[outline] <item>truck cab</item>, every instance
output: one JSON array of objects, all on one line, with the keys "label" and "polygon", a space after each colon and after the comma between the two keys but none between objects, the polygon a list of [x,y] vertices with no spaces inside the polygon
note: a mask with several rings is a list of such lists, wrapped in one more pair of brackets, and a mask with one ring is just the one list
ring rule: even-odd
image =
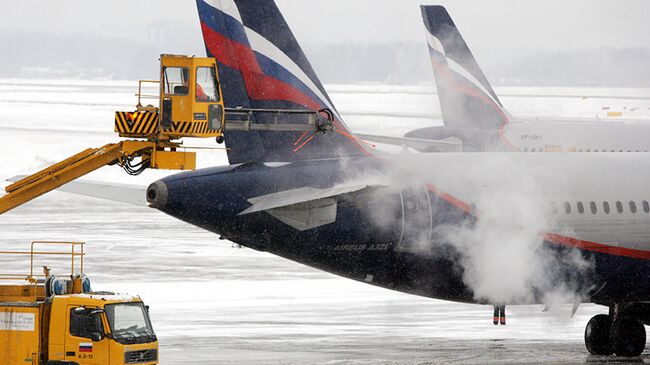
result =
[{"label": "truck cab", "polygon": [[139,297],[122,295],[106,292],[91,292],[79,294],[53,296],[51,303],[49,334],[48,358],[50,362],[62,361],[82,365],[89,364],[157,364],[158,356],[158,346],[157,339],[150,320],[147,308]]},{"label": "truck cab", "polygon": [[[0,365],[89,365],[158,364],[158,342],[150,320],[148,308],[138,296],[93,291],[88,277],[83,273],[84,242],[75,242],[34,241],[29,251],[3,251],[1,259],[8,255],[25,256],[29,254],[30,270],[28,275],[0,273]],[[49,267],[44,267],[44,274],[34,273],[35,259],[41,256],[51,257],[56,255],[70,255],[72,266],[69,276],[54,275]],[[62,245],[69,245],[71,250],[56,250]]]},{"label": "truck cab", "polygon": [[[138,99],[135,112],[118,111],[115,115],[115,132],[119,133],[120,137],[137,138],[161,141],[175,140],[185,137],[205,138],[213,137],[223,141],[224,123],[224,104],[218,78],[217,61],[213,58],[192,57],[181,55],[162,54],[160,58],[160,73],[159,80],[140,80],[137,93]],[[147,94],[143,92],[143,85],[154,84],[157,88],[157,94]],[[143,99],[156,99],[158,105],[152,104],[143,105]]]}]

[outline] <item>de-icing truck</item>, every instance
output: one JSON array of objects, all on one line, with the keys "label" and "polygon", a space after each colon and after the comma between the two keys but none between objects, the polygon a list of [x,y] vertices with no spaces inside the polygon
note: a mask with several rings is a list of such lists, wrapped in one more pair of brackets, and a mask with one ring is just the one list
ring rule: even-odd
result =
[{"label": "de-icing truck", "polygon": [[[101,365],[134,364],[158,364],[158,342],[150,321],[148,309],[139,297],[120,295],[110,292],[91,292],[90,281],[83,271],[84,242],[75,242],[34,241],[29,251],[0,251],[0,259],[13,255],[30,256],[30,270],[28,274],[0,274],[0,345],[0,365]],[[46,255],[68,255],[72,264],[70,276],[54,276],[49,267],[43,267],[44,274],[35,274],[34,269],[35,257],[41,257]],[[61,250],[62,246],[70,249]]]}]

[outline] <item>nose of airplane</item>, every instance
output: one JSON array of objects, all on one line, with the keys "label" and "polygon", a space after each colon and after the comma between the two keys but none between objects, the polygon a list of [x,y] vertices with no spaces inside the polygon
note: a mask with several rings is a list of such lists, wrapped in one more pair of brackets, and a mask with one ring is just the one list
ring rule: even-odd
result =
[{"label": "nose of airplane", "polygon": [[166,206],[168,198],[168,189],[166,184],[162,181],[156,181],[149,186],[146,193],[148,206],[154,208],[162,210]]}]

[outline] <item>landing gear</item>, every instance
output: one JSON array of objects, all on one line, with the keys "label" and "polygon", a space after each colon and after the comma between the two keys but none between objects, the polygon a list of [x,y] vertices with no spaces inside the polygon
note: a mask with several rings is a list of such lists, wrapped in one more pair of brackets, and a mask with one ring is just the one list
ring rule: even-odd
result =
[{"label": "landing gear", "polygon": [[[645,328],[640,319],[634,316],[628,316],[620,313],[615,316],[602,314],[594,316],[587,324],[585,332],[585,343],[589,352],[594,355],[610,355],[615,354],[618,356],[639,356],[644,351],[646,343],[646,333]],[[616,317],[613,321],[611,317]]]},{"label": "landing gear", "polygon": [[596,355],[612,355],[614,352],[611,345],[610,338],[611,320],[609,315],[601,314],[593,317],[588,323],[585,330],[585,343],[589,353]]},{"label": "landing gear", "polygon": [[619,356],[639,356],[645,348],[646,342],[646,332],[643,324],[637,317],[622,317],[613,322],[611,330],[611,342],[614,353]]}]

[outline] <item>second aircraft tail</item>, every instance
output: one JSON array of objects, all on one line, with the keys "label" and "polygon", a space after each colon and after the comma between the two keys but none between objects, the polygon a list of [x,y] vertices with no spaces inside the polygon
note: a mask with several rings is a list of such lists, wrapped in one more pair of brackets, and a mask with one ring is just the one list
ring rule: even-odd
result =
[{"label": "second aircraft tail", "polygon": [[422,15],[427,32],[427,40],[443,116],[443,120],[446,127],[465,129],[498,130],[508,123],[509,118],[507,113],[479,66],[450,16],[443,6],[421,6]]}]

